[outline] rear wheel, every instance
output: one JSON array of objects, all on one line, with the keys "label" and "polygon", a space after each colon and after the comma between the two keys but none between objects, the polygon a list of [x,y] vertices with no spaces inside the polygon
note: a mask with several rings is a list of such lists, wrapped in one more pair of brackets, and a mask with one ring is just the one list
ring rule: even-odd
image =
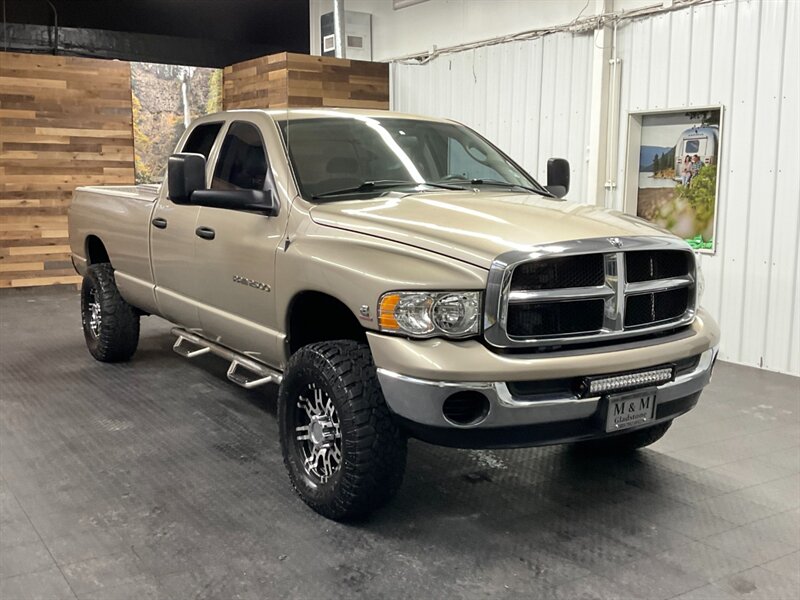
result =
[{"label": "rear wheel", "polygon": [[337,520],[346,520],[362,516],[383,505],[396,493],[402,481],[406,459],[406,438],[394,421],[385,403],[368,346],[354,341],[344,340],[311,344],[300,349],[290,360],[279,393],[278,416],[283,457],[293,487],[303,501],[323,516]]},{"label": "rear wheel", "polygon": [[670,420],[653,426],[609,437],[574,443],[573,447],[581,453],[612,454],[623,454],[633,452],[641,448],[651,445],[663,437],[672,424],[672,420]]},{"label": "rear wheel", "polygon": [[89,266],[81,287],[81,307],[83,331],[88,349],[96,360],[104,362],[117,362],[129,360],[135,352],[138,345],[139,333],[139,312],[121,297],[115,283],[113,267],[108,263],[101,263]]}]

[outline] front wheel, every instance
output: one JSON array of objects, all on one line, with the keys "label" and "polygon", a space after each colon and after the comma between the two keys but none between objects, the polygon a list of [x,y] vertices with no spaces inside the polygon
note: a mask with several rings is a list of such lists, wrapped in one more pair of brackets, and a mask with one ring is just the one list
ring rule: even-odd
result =
[{"label": "front wheel", "polygon": [[293,487],[304,502],[321,515],[336,520],[346,520],[362,516],[383,505],[396,493],[402,481],[406,459],[406,437],[393,419],[385,403],[368,346],[354,341],[342,340],[310,344],[300,349],[290,360],[279,392],[278,417],[283,458]]},{"label": "front wheel", "polygon": [[663,437],[672,424],[671,420],[648,427],[608,437],[578,442],[572,446],[581,453],[612,454],[623,454],[630,453],[654,443]]}]

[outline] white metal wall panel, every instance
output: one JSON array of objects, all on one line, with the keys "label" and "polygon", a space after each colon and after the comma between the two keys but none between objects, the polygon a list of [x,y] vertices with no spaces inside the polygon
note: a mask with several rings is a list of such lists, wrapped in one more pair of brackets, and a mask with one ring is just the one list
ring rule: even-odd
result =
[{"label": "white metal wall panel", "polygon": [[545,181],[547,158],[566,157],[572,166],[570,199],[587,201],[585,181],[586,148],[588,141],[589,92],[593,43],[593,35],[562,33],[538,39],[490,46],[440,57],[424,65],[395,64],[392,68],[392,104],[394,110],[456,119],[477,130],[505,151],[540,181]]},{"label": "white metal wall panel", "polygon": [[[800,234],[800,170],[792,164],[800,153],[799,59],[800,3],[790,0],[730,0],[679,10],[619,26],[617,52],[622,61],[618,182],[623,182],[627,139],[628,113],[633,112],[720,104],[724,106],[717,229],[717,255],[701,257],[706,280],[705,304],[719,320],[722,330],[722,359],[800,375]],[[613,198],[613,208],[623,208],[623,188],[619,186]]]},{"label": "white metal wall panel", "polygon": [[784,25],[781,86],[777,94],[780,109],[774,114],[779,136],[774,142],[777,150],[777,163],[772,167],[775,171],[774,207],[771,215],[770,250],[768,266],[769,274],[765,314],[770,315],[763,333],[767,367],[784,370],[780,365],[788,365],[787,372],[800,373],[800,173],[796,157],[800,155],[800,59],[800,6],[792,1],[786,8]]}]

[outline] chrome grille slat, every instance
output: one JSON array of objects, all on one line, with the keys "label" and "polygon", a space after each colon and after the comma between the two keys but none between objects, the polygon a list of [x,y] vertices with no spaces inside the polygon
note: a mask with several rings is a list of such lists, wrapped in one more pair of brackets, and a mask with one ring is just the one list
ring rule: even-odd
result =
[{"label": "chrome grille slat", "polygon": [[620,300],[624,292],[626,264],[622,253],[610,253],[604,255],[604,268],[606,285],[614,291],[614,294],[606,300],[604,311],[604,331],[609,332],[623,329],[625,306],[625,302]]},{"label": "chrome grille slat", "polygon": [[[491,345],[504,348],[562,345],[591,342],[612,342],[628,337],[687,325],[693,321],[696,311],[695,256],[684,242],[672,238],[654,237],[597,238],[533,247],[527,252],[510,252],[498,257],[491,266],[487,286],[484,321],[485,340]],[[555,332],[549,332],[542,321],[553,314],[547,303],[571,303],[602,299],[602,325],[591,331],[570,331],[569,322],[548,320]],[[547,274],[551,271],[555,272],[559,281],[576,287],[544,287],[539,273]],[[638,312],[626,318],[627,301],[634,296],[640,296],[631,306]],[[582,269],[575,278],[562,269],[567,266]],[[509,333],[509,320],[512,307],[513,313],[515,336]],[[599,282],[602,274],[603,285],[579,285],[588,279]],[[537,331],[536,335],[521,333],[520,323],[529,326],[528,332]],[[515,280],[515,269],[524,265],[524,275]],[[603,272],[593,276],[588,268],[597,268],[602,263]],[[627,282],[626,270],[630,264],[635,268]],[[555,271],[545,261],[555,261]],[[679,290],[686,290],[683,294],[676,296]],[[672,315],[685,307],[681,314]]]},{"label": "chrome grille slat", "polygon": [[664,279],[657,279],[649,281],[627,283],[625,287],[625,294],[628,295],[666,291],[682,287],[688,287],[694,284],[694,278],[691,276],[685,276],[683,277],[676,277]]},{"label": "chrome grille slat", "polygon": [[531,291],[511,291],[509,294],[509,303],[527,303],[535,301],[554,301],[576,299],[603,298],[615,295],[615,291],[606,285],[600,286],[567,288]]}]

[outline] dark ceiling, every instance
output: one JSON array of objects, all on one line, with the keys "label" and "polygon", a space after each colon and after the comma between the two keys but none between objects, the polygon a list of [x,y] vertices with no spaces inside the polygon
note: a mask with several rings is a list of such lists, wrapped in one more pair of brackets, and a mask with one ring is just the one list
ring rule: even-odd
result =
[{"label": "dark ceiling", "polygon": [[251,47],[254,52],[268,49],[273,52],[286,51],[309,53],[309,11],[308,0],[49,0],[0,0],[4,8],[5,22],[49,27],[54,25],[54,13],[51,2],[57,13],[59,28],[67,28],[110,31],[136,35],[147,34],[209,41],[216,47],[226,48],[242,53],[242,47]]}]

